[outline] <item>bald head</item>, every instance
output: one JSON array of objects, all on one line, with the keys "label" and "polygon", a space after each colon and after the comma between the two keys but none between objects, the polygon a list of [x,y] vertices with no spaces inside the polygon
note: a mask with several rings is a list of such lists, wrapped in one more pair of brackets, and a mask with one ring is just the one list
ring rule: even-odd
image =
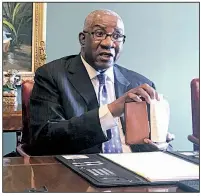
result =
[{"label": "bald head", "polygon": [[93,26],[94,22],[95,22],[100,19],[104,16],[112,16],[116,17],[119,21],[121,24],[122,22],[122,28],[124,28],[124,26],[122,18],[115,12],[110,10],[104,9],[100,10],[96,10],[90,13],[86,18],[84,24],[83,30],[86,31],[91,30],[89,29]]}]

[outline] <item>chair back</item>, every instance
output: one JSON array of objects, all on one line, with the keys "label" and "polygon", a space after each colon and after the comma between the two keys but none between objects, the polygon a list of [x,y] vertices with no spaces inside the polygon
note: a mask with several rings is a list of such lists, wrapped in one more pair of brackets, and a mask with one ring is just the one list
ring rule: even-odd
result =
[{"label": "chair back", "polygon": [[[192,122],[193,132],[193,136],[199,140],[200,138],[200,113],[199,109],[200,107],[199,103],[200,97],[200,90],[199,86],[200,86],[199,78],[196,78],[191,81],[191,101],[192,117]],[[194,150],[199,150],[199,146],[198,146],[194,144]]]},{"label": "chair back", "polygon": [[32,91],[34,83],[35,82],[31,80],[27,80],[22,83],[21,93],[22,99],[22,125],[23,123],[22,129],[23,133],[22,134],[22,138],[21,143],[29,144],[30,142],[30,132],[29,128],[30,124],[30,110],[29,106],[30,98]]}]

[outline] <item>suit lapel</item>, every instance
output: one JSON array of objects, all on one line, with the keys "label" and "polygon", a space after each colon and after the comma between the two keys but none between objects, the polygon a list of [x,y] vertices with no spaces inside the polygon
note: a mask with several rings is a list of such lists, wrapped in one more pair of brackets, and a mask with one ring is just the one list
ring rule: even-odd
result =
[{"label": "suit lapel", "polygon": [[[83,98],[88,106],[88,110],[90,110],[98,107],[98,104],[96,95],[91,81],[89,77],[86,69],[81,60],[81,59],[80,55],[77,55],[69,64],[67,70],[68,68],[68,78],[71,83],[77,91]],[[128,87],[130,83],[126,78],[120,71],[118,67],[114,64],[114,75],[115,83],[114,81],[115,91],[116,97],[117,99],[125,93],[127,92]],[[122,116],[121,121],[123,120],[124,122],[124,116]],[[122,126],[126,123],[122,122]],[[124,125],[123,128],[125,130]]]},{"label": "suit lapel", "polygon": [[118,67],[115,64],[114,66],[114,78],[115,84],[114,82],[115,88],[116,99],[117,98],[118,98],[124,94],[126,92],[127,92],[128,87],[130,84],[130,83],[126,78],[120,71]]},{"label": "suit lapel", "polygon": [[[128,87],[130,84],[130,83],[126,78],[120,71],[116,65],[115,64],[114,69],[115,87],[116,98],[118,98],[124,94],[128,91]],[[125,134],[125,120],[124,113],[120,118],[124,134]]]},{"label": "suit lapel", "polygon": [[82,96],[86,103],[88,107],[88,110],[90,110],[98,107],[98,104],[96,96],[93,85],[90,79],[86,69],[82,62],[80,55],[78,55],[72,60],[68,66],[68,78],[71,83],[80,95]]}]

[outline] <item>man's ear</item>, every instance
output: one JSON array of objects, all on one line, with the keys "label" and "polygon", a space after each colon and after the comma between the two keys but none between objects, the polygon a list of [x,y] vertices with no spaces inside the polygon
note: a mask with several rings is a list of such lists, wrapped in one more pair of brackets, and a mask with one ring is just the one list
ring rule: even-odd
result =
[{"label": "man's ear", "polygon": [[79,35],[79,40],[81,47],[84,47],[85,45],[86,37],[84,33],[82,32],[80,32]]}]

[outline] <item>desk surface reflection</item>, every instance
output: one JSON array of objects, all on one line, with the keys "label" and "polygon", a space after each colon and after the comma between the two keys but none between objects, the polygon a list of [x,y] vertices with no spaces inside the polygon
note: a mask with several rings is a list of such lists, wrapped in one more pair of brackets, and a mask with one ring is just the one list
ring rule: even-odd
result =
[{"label": "desk surface reflection", "polygon": [[41,157],[24,157],[3,158],[3,192],[23,192],[26,190],[33,188],[37,190],[46,185],[48,192],[183,192],[176,186],[148,186],[128,187],[106,188],[99,188],[95,187],[75,173],[57,161],[54,157],[48,156]]}]

